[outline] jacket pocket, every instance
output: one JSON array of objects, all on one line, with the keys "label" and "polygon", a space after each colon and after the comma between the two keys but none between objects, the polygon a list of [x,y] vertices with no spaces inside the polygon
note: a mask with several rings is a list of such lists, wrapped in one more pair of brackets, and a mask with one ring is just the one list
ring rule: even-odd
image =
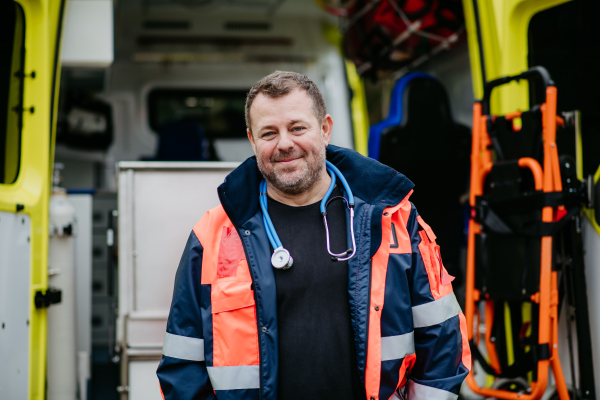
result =
[{"label": "jacket pocket", "polygon": [[258,337],[254,293],[251,287],[251,282],[229,281],[213,283],[211,290],[211,300],[213,331],[213,366],[259,365]]},{"label": "jacket pocket", "polygon": [[432,294],[435,300],[436,300],[452,292],[452,287],[449,283],[455,278],[448,274],[443,264],[441,256],[440,247],[435,241],[436,237],[430,227],[419,216],[417,219],[423,230],[419,231],[421,242],[418,246],[428,277]]},{"label": "jacket pocket", "polygon": [[233,311],[239,309],[247,307],[254,306],[255,303],[253,291],[249,290],[250,291],[244,291],[241,293],[233,295],[219,299],[214,299],[212,303],[212,314],[219,313],[229,311]]}]

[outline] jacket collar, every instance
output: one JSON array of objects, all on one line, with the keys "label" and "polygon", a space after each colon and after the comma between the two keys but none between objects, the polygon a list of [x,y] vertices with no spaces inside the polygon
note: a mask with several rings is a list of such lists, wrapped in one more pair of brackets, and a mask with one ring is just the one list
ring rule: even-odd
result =
[{"label": "jacket collar", "polygon": [[[379,206],[378,208],[396,205],[405,198],[415,185],[402,174],[384,165],[373,159],[363,156],[352,150],[332,145],[326,147],[326,158],[341,171],[352,190],[354,195],[366,203]],[[226,177],[224,183],[219,186],[218,193],[222,205],[235,227],[241,227],[259,211],[259,184],[263,178],[257,166],[256,157],[252,156],[245,161]]]}]

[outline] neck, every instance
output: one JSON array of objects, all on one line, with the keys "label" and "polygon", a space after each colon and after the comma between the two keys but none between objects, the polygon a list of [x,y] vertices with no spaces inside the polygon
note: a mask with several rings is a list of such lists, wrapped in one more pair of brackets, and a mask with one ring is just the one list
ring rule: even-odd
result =
[{"label": "neck", "polygon": [[287,205],[296,207],[313,204],[323,199],[331,183],[331,178],[324,167],[323,172],[317,182],[309,189],[301,193],[294,195],[282,192],[267,182],[267,189],[269,197],[279,202]]}]

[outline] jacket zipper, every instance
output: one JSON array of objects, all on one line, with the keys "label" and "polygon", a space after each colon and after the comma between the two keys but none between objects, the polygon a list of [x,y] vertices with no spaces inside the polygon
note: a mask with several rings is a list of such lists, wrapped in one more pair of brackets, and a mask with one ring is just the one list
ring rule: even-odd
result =
[{"label": "jacket zipper", "polygon": [[[368,284],[367,307],[366,323],[365,344],[364,342],[365,348],[365,361],[363,374],[364,380],[364,384],[365,392],[366,394],[366,371],[368,356],[369,331],[370,325],[371,300],[372,272],[372,256],[368,263],[368,268],[369,280]],[[364,228],[361,233],[361,235],[364,235]],[[369,239],[369,249],[370,247],[370,238]]]},{"label": "jacket zipper", "polygon": [[[254,269],[249,262],[248,264],[250,271],[252,279],[252,283],[251,287],[255,301],[256,320],[257,328],[257,332],[259,352],[259,360],[260,382],[259,399],[263,399],[263,371],[262,348],[261,331],[259,313],[259,306],[257,295],[256,277],[254,275]],[[245,241],[242,241],[246,258],[248,261],[249,259],[248,254],[246,246]],[[237,234],[240,234],[239,229]]]},{"label": "jacket zipper", "polygon": [[367,321],[366,325],[365,346],[365,367],[364,371],[365,389],[366,391],[366,369],[368,357],[369,330],[370,326],[370,322],[371,300],[371,290],[372,268],[372,258],[369,262],[369,270],[368,268],[369,276],[368,292],[367,303]]}]

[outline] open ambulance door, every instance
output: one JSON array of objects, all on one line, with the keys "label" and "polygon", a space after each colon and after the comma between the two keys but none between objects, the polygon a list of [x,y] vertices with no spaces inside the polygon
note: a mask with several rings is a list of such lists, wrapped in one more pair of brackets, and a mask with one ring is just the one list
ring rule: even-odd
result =
[{"label": "open ambulance door", "polygon": [[46,343],[46,306],[52,301],[47,296],[47,264],[49,229],[49,198],[52,171],[56,100],[58,96],[60,33],[65,1],[35,0],[8,0],[0,3],[0,240],[0,360],[0,399],[45,399]]},{"label": "open ambulance door", "polygon": [[[582,202],[582,212],[572,217],[570,233],[561,233],[553,238],[559,249],[565,237],[580,248],[564,260],[558,249],[552,262],[552,270],[559,273],[558,294],[559,309],[558,348],[566,382],[570,392],[578,391],[576,398],[591,399],[598,398],[595,383],[600,382],[600,361],[598,357],[600,346],[600,292],[596,289],[600,283],[600,219],[594,211],[600,201],[600,111],[597,106],[597,94],[600,89],[600,53],[596,40],[597,19],[600,14],[600,3],[594,0],[463,0],[465,14],[475,100],[483,100],[485,84],[500,77],[516,76],[529,69],[538,66],[544,67],[554,82],[558,95],[557,114],[573,127],[570,134],[557,134],[556,140],[561,161],[561,174],[566,174],[565,183],[582,183],[588,194]],[[544,101],[544,89],[541,84],[522,79],[499,87],[491,93],[489,116],[502,116],[515,111],[525,111]],[[512,342],[523,338],[511,335],[508,321],[506,339],[512,341],[504,347],[504,363],[510,366],[514,359]],[[479,376],[474,376],[478,386],[496,386],[503,379],[480,379],[483,371],[479,370]],[[497,344],[490,345],[490,332],[480,347],[492,350]],[[520,132],[522,122],[520,116],[512,129]],[[510,320],[508,307],[505,303],[505,321]],[[493,363],[496,354],[487,354],[488,362]],[[563,162],[563,156],[570,157],[568,162]],[[486,328],[492,328],[492,323],[486,322]],[[569,173],[562,168],[576,169]],[[479,327],[475,336],[479,342]],[[475,381],[470,381],[469,386],[473,388]]]}]

